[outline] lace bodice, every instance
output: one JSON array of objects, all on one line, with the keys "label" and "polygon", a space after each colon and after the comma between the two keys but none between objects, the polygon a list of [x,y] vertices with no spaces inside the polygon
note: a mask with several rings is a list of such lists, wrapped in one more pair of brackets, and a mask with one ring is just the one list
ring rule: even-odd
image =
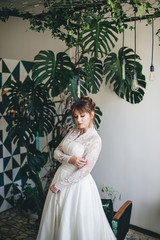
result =
[{"label": "lace bodice", "polygon": [[[69,168],[69,164],[70,165],[74,167],[74,171],[72,172],[70,176],[56,183],[55,184],[56,188],[60,190],[64,187],[72,184],[76,183],[89,174],[93,168],[98,158],[101,148],[101,139],[94,127],[87,129],[87,132],[82,135],[78,136],[80,134],[80,130],[77,128],[72,128],[59,145],[55,150],[54,153],[54,158],[63,164],[68,165]],[[79,168],[77,168],[72,165],[68,163],[69,159],[74,155],[80,157],[85,157],[85,161],[86,159],[88,164],[83,167]]]}]

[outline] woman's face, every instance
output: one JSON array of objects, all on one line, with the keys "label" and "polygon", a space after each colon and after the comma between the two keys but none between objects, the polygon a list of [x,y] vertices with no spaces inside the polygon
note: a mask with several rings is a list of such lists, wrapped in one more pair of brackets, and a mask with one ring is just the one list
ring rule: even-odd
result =
[{"label": "woman's face", "polygon": [[74,120],[76,125],[85,132],[87,131],[87,130],[90,126],[92,120],[94,116],[94,112],[89,113],[87,112],[81,112],[77,110],[75,110],[73,116]]}]

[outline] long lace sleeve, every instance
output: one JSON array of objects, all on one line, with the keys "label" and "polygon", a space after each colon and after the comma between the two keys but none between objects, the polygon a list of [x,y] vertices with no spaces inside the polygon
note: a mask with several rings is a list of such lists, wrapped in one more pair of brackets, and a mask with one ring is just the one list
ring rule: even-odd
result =
[{"label": "long lace sleeve", "polygon": [[64,162],[68,162],[71,157],[71,156],[68,155],[63,153],[62,149],[62,145],[65,139],[70,135],[73,130],[72,128],[66,135],[56,149],[55,148],[54,154],[54,158],[58,161],[62,163]]},{"label": "long lace sleeve", "polygon": [[85,159],[88,161],[87,165],[86,165],[83,167],[76,170],[72,175],[67,178],[64,179],[60,181],[55,184],[55,187],[60,190],[64,187],[72,184],[76,183],[89,174],[93,168],[98,158],[99,154],[101,150],[101,140],[99,136],[97,135],[93,136],[86,148],[84,154]]}]

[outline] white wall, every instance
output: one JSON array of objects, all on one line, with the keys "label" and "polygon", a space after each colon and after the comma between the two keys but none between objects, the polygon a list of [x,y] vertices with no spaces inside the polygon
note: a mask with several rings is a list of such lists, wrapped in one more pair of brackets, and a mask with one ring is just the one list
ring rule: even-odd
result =
[{"label": "white wall", "polygon": [[14,17],[10,17],[7,23],[4,23],[0,21],[0,56],[1,58],[16,59],[29,61],[33,61],[35,55],[41,50],[54,50],[55,54],[66,49],[64,44],[56,39],[52,38],[50,33],[49,31],[38,33],[29,29],[29,23],[27,20],[23,21],[22,19]]},{"label": "white wall", "polygon": [[[99,106],[100,106],[103,113],[102,123],[99,131],[103,141],[103,149],[96,167],[93,171],[93,175],[101,192],[102,183],[104,183],[118,190],[122,195],[122,201],[116,201],[115,207],[118,209],[122,203],[129,199],[133,201],[133,207],[131,223],[143,228],[160,233],[160,176],[159,172],[160,166],[160,147],[159,143],[160,129],[160,59],[160,46],[158,46],[158,37],[155,38],[155,54],[154,58],[155,74],[155,82],[148,81],[151,55],[151,27],[145,27],[146,22],[143,21],[137,25],[137,54],[139,54],[142,60],[141,62],[144,68],[143,71],[146,77],[147,83],[147,87],[144,99],[141,103],[133,105],[123,100],[116,96],[109,87],[102,87],[101,90],[94,98]],[[125,31],[125,45],[134,48],[134,32],[129,30]],[[122,42],[120,38],[115,51],[121,46]],[[159,20],[156,21],[155,30],[158,29]]]},{"label": "white wall", "polygon": [[[141,23],[137,23],[137,52],[141,57],[144,68],[143,72],[146,76],[147,83],[147,87],[144,99],[140,104],[133,105],[120,98],[107,86],[102,86],[101,90],[98,94],[93,96],[94,99],[103,112],[102,122],[99,132],[102,138],[103,144],[103,148],[98,161],[92,173],[102,196],[101,189],[103,182],[121,192],[122,196],[122,200],[116,202],[115,207],[116,209],[122,205],[125,201],[129,199],[133,201],[133,207],[131,223],[135,225],[155,232],[160,233],[160,189],[159,185],[160,181],[160,149],[159,145],[160,127],[160,69],[159,65],[160,61],[160,46],[158,46],[158,39],[155,37],[155,55],[154,60],[156,80],[153,83],[148,81],[151,53],[151,27],[145,27],[146,22],[142,21]],[[1,35],[0,50],[0,57],[4,58],[28,60],[32,61],[35,55],[42,49],[50,49],[56,52],[65,50],[65,47],[60,41],[52,39],[49,32],[42,33],[38,33],[31,31],[26,32],[28,23],[17,18],[10,18],[7,23],[0,22],[0,31]],[[133,49],[134,43],[134,35],[133,31],[127,30],[125,33],[125,44]],[[117,51],[121,46],[122,41],[120,39],[114,51]],[[158,28],[159,20],[157,20],[155,26],[155,30]]]}]

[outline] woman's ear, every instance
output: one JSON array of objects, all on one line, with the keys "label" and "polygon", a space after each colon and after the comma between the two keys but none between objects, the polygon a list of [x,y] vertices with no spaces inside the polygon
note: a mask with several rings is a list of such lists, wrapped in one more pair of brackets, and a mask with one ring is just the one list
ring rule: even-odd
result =
[{"label": "woman's ear", "polygon": [[94,119],[95,113],[93,110],[91,113],[91,118]]}]

